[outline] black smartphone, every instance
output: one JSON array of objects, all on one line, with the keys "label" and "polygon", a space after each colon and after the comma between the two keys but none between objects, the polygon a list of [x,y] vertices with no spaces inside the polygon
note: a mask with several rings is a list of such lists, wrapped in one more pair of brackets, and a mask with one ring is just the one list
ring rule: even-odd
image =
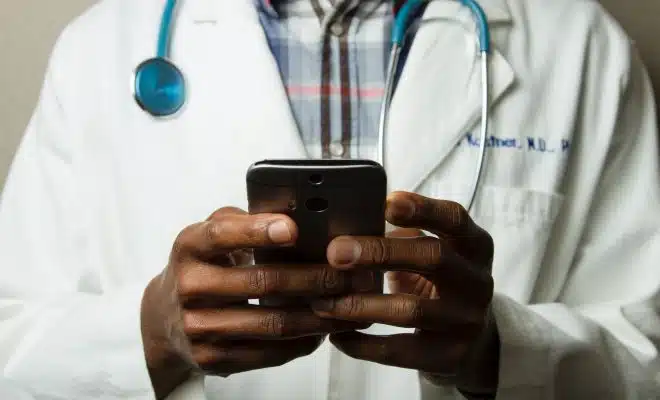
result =
[{"label": "black smartphone", "polygon": [[386,173],[381,165],[375,162],[366,160],[266,160],[252,164],[247,173],[247,193],[250,213],[275,213],[288,215],[295,221],[299,230],[299,235],[296,245],[290,248],[260,249],[254,253],[256,263],[327,263],[326,248],[333,239],[342,235],[365,236],[383,236],[385,232],[385,205],[387,185]]},{"label": "black smartphone", "polygon": [[[254,249],[254,258],[256,264],[293,264],[300,263],[327,264],[326,250],[329,243],[335,238],[342,235],[363,236],[383,236],[385,232],[385,206],[387,186],[386,172],[380,164],[367,160],[265,160],[252,164],[247,173],[247,194],[250,214],[275,213],[288,215],[297,224],[299,232],[295,246],[284,248]],[[301,305],[301,300],[262,299],[259,304],[272,306]]]}]

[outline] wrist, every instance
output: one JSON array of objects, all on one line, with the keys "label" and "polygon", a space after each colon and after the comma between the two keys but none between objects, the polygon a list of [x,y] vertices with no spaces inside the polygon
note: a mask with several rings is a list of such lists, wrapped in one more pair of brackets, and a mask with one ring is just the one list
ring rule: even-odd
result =
[{"label": "wrist", "polygon": [[157,399],[164,399],[178,387],[189,379],[193,373],[193,368],[174,351],[168,346],[157,340],[151,340],[144,338],[144,344],[145,358],[147,367],[153,390]]},{"label": "wrist", "polygon": [[468,356],[458,376],[456,388],[469,399],[473,399],[494,398],[498,388],[499,376],[500,340],[496,322],[491,310],[487,317],[487,323],[483,334],[474,347]]},{"label": "wrist", "polygon": [[178,387],[185,382],[192,376],[193,370],[191,364],[181,357],[179,352],[174,349],[167,337],[172,335],[171,331],[169,335],[161,329],[168,315],[159,307],[154,305],[163,304],[154,294],[154,287],[157,277],[148,286],[143,296],[141,307],[141,332],[144,355],[153,390],[157,399],[164,399]]},{"label": "wrist", "polygon": [[178,360],[170,360],[155,366],[148,366],[148,370],[154,392],[157,400],[164,399],[174,391],[178,387],[191,378],[193,374],[193,369],[182,363]]}]

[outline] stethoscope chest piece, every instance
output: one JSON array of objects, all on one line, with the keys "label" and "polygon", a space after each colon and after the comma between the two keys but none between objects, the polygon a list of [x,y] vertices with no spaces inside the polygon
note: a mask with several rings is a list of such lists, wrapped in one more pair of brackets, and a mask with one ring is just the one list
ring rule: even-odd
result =
[{"label": "stethoscope chest piece", "polygon": [[139,106],[148,113],[156,117],[170,116],[177,113],[183,106],[186,101],[186,96],[185,79],[180,69],[171,62],[164,58],[160,57],[156,57],[144,61],[135,69],[134,88],[133,88],[135,99]]}]

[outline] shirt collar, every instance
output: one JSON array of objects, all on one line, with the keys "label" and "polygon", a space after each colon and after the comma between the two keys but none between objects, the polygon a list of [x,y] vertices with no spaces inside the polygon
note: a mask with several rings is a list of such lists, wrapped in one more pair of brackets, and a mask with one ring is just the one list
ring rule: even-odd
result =
[{"label": "shirt collar", "polygon": [[[276,18],[280,17],[278,12],[277,7],[288,0],[255,0],[257,7],[259,7],[271,16]],[[395,11],[399,9],[403,4],[407,0],[392,0],[393,6]],[[352,0],[336,0],[337,5],[342,2]],[[360,4],[358,0],[355,5],[350,8],[356,7]]]}]

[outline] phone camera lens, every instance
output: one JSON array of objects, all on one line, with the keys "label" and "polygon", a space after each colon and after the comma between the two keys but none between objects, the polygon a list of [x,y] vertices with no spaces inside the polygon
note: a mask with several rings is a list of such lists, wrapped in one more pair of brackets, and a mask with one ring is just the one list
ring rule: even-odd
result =
[{"label": "phone camera lens", "polygon": [[317,186],[322,184],[324,179],[323,180],[323,175],[319,174],[314,174],[309,177],[309,182],[313,185]]},{"label": "phone camera lens", "polygon": [[326,199],[320,198],[312,198],[306,201],[306,206],[309,211],[316,212],[323,212],[327,210],[329,206],[328,202]]}]

